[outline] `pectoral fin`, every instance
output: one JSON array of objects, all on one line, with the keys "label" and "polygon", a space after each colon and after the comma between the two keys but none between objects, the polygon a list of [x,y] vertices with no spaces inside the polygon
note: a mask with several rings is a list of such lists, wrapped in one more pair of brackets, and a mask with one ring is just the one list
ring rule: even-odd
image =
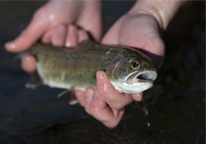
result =
[{"label": "pectoral fin", "polygon": [[36,71],[35,72],[31,74],[30,80],[26,83],[25,87],[28,88],[34,89],[39,86],[44,85],[41,79]]},{"label": "pectoral fin", "polygon": [[69,92],[71,92],[70,97],[69,104],[72,105],[79,103],[78,102],[74,93],[75,87],[73,87],[69,89],[64,91],[57,95],[58,98],[65,94]]},{"label": "pectoral fin", "polygon": [[72,91],[70,97],[69,103],[70,105],[74,105],[78,103],[78,100],[76,98],[75,93],[76,92]]},{"label": "pectoral fin", "polygon": [[66,90],[62,92],[57,95],[58,98],[65,94],[69,92],[72,92],[74,90],[73,87],[70,89]]},{"label": "pectoral fin", "polygon": [[135,101],[137,105],[140,109],[143,113],[144,111],[145,116],[148,116],[148,110],[147,109],[142,101],[139,102]]}]

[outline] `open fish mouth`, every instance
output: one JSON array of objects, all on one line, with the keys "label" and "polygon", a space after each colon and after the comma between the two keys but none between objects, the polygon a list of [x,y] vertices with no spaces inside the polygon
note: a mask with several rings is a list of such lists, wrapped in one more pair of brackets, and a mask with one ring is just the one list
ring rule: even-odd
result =
[{"label": "open fish mouth", "polygon": [[128,84],[129,83],[140,83],[144,82],[153,83],[153,82],[157,77],[157,73],[153,71],[143,71],[141,72],[137,72],[139,73],[135,72],[130,74],[125,78]]}]

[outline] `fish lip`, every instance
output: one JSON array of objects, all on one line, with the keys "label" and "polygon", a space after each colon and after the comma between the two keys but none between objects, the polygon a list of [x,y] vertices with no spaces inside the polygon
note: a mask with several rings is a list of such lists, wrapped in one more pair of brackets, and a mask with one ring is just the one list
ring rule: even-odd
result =
[{"label": "fish lip", "polygon": [[154,71],[146,70],[148,71],[134,72],[128,75],[125,79],[127,83],[139,83],[143,82],[144,84],[144,82],[151,83],[152,85],[153,81],[157,78],[157,73]]}]

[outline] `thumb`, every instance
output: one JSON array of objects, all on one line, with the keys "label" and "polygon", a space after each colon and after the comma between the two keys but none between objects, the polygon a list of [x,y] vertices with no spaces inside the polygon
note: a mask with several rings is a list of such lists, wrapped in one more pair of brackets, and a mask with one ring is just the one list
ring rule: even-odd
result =
[{"label": "thumb", "polygon": [[132,94],[133,100],[138,101],[142,101],[143,93],[139,93],[135,94]]},{"label": "thumb", "polygon": [[23,51],[27,49],[35,42],[41,37],[45,30],[47,26],[46,20],[45,22],[41,20],[42,19],[37,16],[34,16],[32,20],[28,26],[15,40],[5,43],[5,49],[11,52],[19,52]]}]

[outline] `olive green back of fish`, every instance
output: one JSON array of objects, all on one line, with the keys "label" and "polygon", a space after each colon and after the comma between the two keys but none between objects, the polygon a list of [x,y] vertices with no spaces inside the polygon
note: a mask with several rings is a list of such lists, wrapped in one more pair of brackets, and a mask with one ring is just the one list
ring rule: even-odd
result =
[{"label": "olive green back of fish", "polygon": [[48,81],[54,81],[58,83],[67,85],[70,84],[75,87],[86,87],[90,86],[95,87],[96,85],[95,75],[97,70],[105,70],[111,61],[117,57],[121,56],[122,53],[120,53],[123,49],[114,48],[107,46],[97,45],[92,42],[83,42],[75,48],[58,48],[51,45],[36,44],[32,46],[29,50],[24,53],[31,54],[36,56],[37,60],[44,72],[44,78]]}]

